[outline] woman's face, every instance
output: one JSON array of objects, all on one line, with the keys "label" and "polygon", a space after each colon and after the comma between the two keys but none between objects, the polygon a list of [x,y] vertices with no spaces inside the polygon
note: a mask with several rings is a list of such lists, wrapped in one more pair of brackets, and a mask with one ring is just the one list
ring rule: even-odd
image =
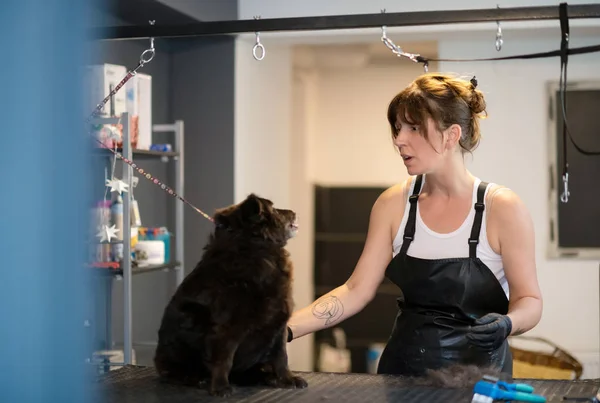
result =
[{"label": "woman's face", "polygon": [[434,121],[429,117],[427,121],[427,137],[421,134],[421,127],[410,124],[398,118],[396,124],[397,135],[394,139],[394,143],[401,155],[409,175],[416,175],[434,172],[444,165],[448,155],[452,153],[454,148],[449,140],[447,133],[443,133],[437,130]]}]

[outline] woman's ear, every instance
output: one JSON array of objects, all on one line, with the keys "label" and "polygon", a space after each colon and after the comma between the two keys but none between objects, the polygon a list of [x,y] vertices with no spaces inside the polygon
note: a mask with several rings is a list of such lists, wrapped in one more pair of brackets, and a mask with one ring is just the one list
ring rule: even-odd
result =
[{"label": "woman's ear", "polygon": [[456,124],[452,124],[446,131],[447,140],[445,145],[447,149],[451,150],[458,146],[462,135],[462,130],[460,126]]}]

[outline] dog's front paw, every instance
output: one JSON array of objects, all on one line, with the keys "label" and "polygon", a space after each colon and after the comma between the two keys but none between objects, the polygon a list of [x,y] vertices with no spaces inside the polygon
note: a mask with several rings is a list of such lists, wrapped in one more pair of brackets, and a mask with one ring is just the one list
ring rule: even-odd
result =
[{"label": "dog's front paw", "polygon": [[295,388],[300,389],[306,388],[308,385],[307,381],[301,377],[299,376],[293,376],[292,374],[291,379],[292,383],[293,383]]},{"label": "dog's front paw", "polygon": [[298,376],[294,376],[291,373],[287,375],[282,377],[271,377],[267,382],[270,386],[278,388],[301,389],[307,387],[308,383],[302,378]]},{"label": "dog's front paw", "polygon": [[223,397],[227,397],[232,395],[233,391],[233,389],[229,383],[225,382],[215,382],[210,385],[209,390],[208,390],[210,395],[214,396]]},{"label": "dog's front paw", "polygon": [[210,395],[220,397],[227,397],[231,396],[233,392],[233,388],[231,386],[227,385],[228,386],[224,386],[213,388],[211,387],[209,390]]}]

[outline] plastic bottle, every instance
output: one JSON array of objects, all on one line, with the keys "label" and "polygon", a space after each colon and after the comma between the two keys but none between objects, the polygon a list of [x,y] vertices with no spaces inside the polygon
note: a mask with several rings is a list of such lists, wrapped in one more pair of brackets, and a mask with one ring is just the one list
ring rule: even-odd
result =
[{"label": "plastic bottle", "polygon": [[[123,200],[122,195],[118,194],[111,207],[111,218],[113,223],[118,231],[116,233],[116,240],[123,241]],[[121,261],[123,258],[123,242],[112,244],[112,255],[113,261]]]}]

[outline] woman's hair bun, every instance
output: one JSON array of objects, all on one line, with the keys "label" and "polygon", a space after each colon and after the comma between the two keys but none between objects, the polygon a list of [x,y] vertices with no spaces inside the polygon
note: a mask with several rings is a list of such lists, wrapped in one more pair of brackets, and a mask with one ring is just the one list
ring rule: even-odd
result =
[{"label": "woman's hair bun", "polygon": [[469,102],[469,106],[471,110],[474,114],[478,114],[483,113],[486,109],[486,104],[485,99],[483,93],[479,90],[473,88],[470,98]]}]

